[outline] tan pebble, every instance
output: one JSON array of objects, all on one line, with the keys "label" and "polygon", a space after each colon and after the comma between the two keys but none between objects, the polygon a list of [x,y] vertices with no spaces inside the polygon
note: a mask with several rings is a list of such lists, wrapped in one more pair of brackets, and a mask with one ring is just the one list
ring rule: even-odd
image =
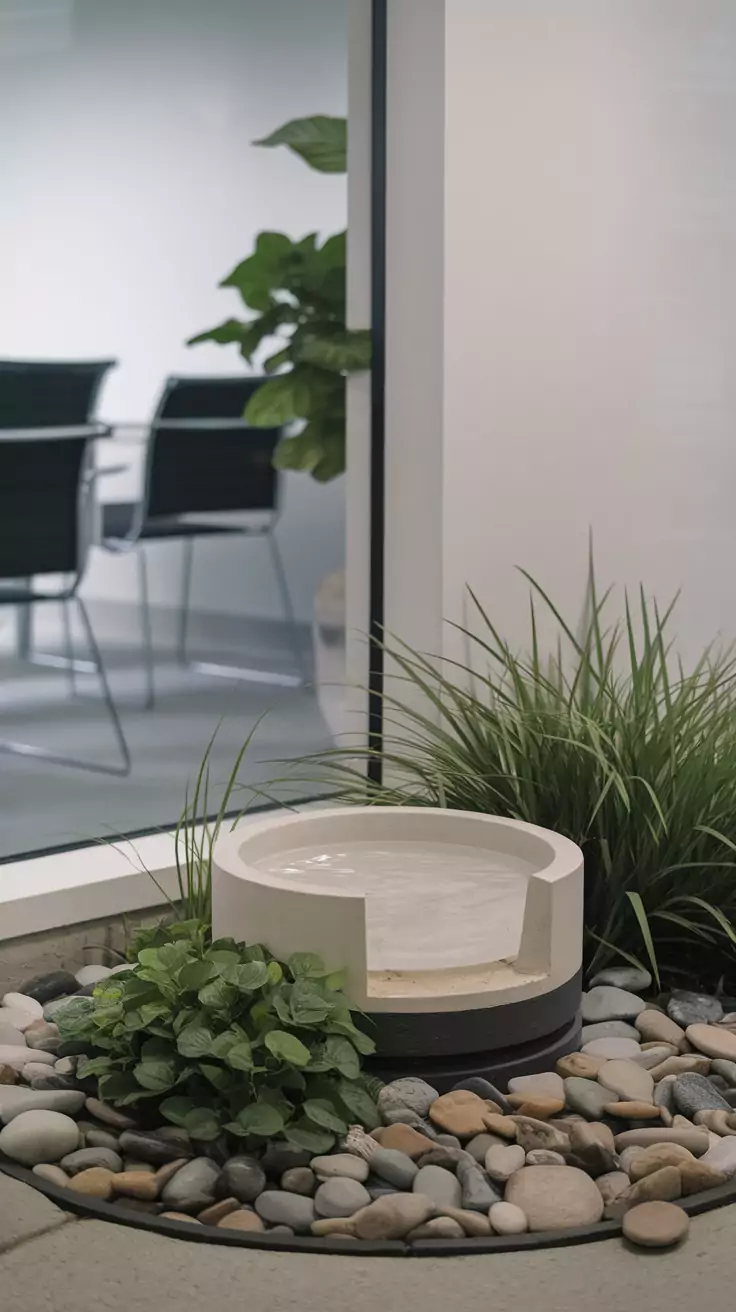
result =
[{"label": "tan pebble", "polygon": [[678,1046],[654,1040],[656,1041],[644,1042],[641,1045],[641,1050],[644,1052],[655,1050],[660,1052],[664,1049],[668,1049],[666,1056],[674,1056],[678,1054]]},{"label": "tan pebble", "polygon": [[696,1156],[701,1156],[708,1150],[709,1144],[708,1134],[705,1130],[692,1127],[687,1129],[674,1126],[670,1128],[649,1127],[625,1131],[615,1137],[616,1151],[620,1153],[623,1149],[630,1147],[648,1147],[653,1144],[662,1143],[674,1143],[686,1148]]},{"label": "tan pebble", "polygon": [[13,1067],[7,1064],[0,1064],[0,1085],[15,1085],[20,1079],[20,1073],[16,1071]]},{"label": "tan pebble", "polygon": [[468,1237],[484,1237],[491,1234],[491,1224],[487,1216],[474,1212],[448,1206],[438,1206],[436,1210],[440,1215],[449,1217],[459,1222]]},{"label": "tan pebble", "polygon": [[510,1144],[501,1147],[497,1146],[491,1147],[486,1154],[485,1161],[486,1173],[496,1182],[504,1184],[516,1171],[525,1165],[526,1157],[524,1149],[519,1144]]},{"label": "tan pebble", "polygon": [[452,1239],[465,1238],[465,1233],[460,1223],[449,1217],[434,1217],[405,1236],[408,1242],[412,1242],[425,1239]]},{"label": "tan pebble", "polygon": [[686,1033],[687,1040],[692,1044],[694,1048],[712,1058],[736,1060],[736,1034],[718,1026],[705,1024],[693,1024],[687,1028]]},{"label": "tan pebble", "polygon": [[165,1185],[181,1168],[187,1164],[188,1159],[182,1158],[161,1166],[156,1172],[156,1178],[158,1182],[161,1191]]},{"label": "tan pebble", "polygon": [[625,1149],[619,1153],[619,1165],[620,1169],[630,1175],[632,1162],[647,1149],[640,1147],[633,1146]]},{"label": "tan pebble", "polygon": [[542,1149],[538,1149],[527,1152],[525,1163],[528,1166],[567,1166],[566,1158],[561,1154],[551,1150]]},{"label": "tan pebble", "polygon": [[682,1163],[695,1162],[693,1155],[685,1148],[675,1143],[662,1143],[652,1145],[643,1149],[636,1154],[629,1167],[629,1174],[633,1184],[653,1173],[666,1167],[675,1167],[679,1168]]},{"label": "tan pebble", "polygon": [[563,1078],[579,1077],[595,1080],[598,1072],[606,1062],[606,1058],[580,1052],[576,1052],[559,1059],[556,1066],[557,1073]]},{"label": "tan pebble", "polygon": [[649,1073],[656,1083],[670,1075],[678,1076],[687,1073],[707,1074],[710,1068],[710,1059],[698,1054],[669,1057],[660,1064],[652,1068]]},{"label": "tan pebble", "polygon": [[351,1219],[355,1227],[355,1235],[364,1240],[379,1239],[400,1239],[439,1212],[431,1198],[419,1193],[406,1194],[402,1193],[380,1197],[356,1213]]},{"label": "tan pebble", "polygon": [[640,1066],[625,1060],[611,1060],[602,1067],[598,1074],[598,1082],[603,1088],[612,1090],[618,1096],[618,1100],[644,1101],[651,1102],[654,1090],[653,1078],[650,1072]]},{"label": "tan pebble", "polygon": [[233,1211],[224,1216],[217,1224],[217,1228],[236,1230],[240,1231],[261,1233],[265,1231],[264,1223],[256,1213],[242,1209],[237,1211]]},{"label": "tan pebble", "polygon": [[678,1164],[682,1187],[682,1195],[687,1197],[700,1192],[719,1187],[728,1183],[727,1177],[721,1172],[703,1162],[693,1159],[688,1162],[682,1162]]},{"label": "tan pebble", "polygon": [[517,1114],[513,1117],[517,1126],[517,1140],[526,1152],[538,1149],[546,1149],[566,1154],[570,1152],[570,1139],[569,1134],[535,1118],[523,1117]]},{"label": "tan pebble", "polygon": [[674,1123],[673,1114],[667,1107],[663,1106],[659,1108],[662,1125],[666,1128],[671,1128]]},{"label": "tan pebble", "polygon": [[125,1173],[134,1172],[141,1172],[151,1174],[156,1174],[156,1167],[150,1163],[136,1160],[132,1158],[125,1157],[123,1160],[123,1170]]},{"label": "tan pebble", "polygon": [[397,1150],[415,1160],[434,1148],[434,1141],[410,1126],[403,1124],[394,1124],[384,1128],[380,1141],[381,1148]]},{"label": "tan pebble", "polygon": [[530,1231],[559,1230],[595,1224],[603,1216],[604,1202],[593,1180],[583,1171],[575,1167],[524,1167],[510,1178],[505,1193],[505,1201],[519,1206],[527,1218]]},{"label": "tan pebble", "polygon": [[340,1235],[354,1237],[355,1231],[354,1218],[327,1218],[315,1221],[311,1225],[311,1233],[316,1236],[321,1237],[332,1235],[336,1237]]},{"label": "tan pebble", "polygon": [[733,1115],[723,1109],[709,1109],[697,1112],[693,1118],[696,1125],[703,1126],[720,1137],[725,1137],[736,1134],[736,1128],[733,1124]]},{"label": "tan pebble", "polygon": [[493,1114],[489,1113],[484,1116],[484,1129],[491,1133],[499,1136],[500,1138],[511,1141],[516,1141],[517,1137],[517,1127],[515,1121],[508,1116],[500,1114]]},{"label": "tan pebble", "polygon": [[682,1182],[677,1167],[667,1166],[651,1173],[630,1186],[628,1190],[617,1197],[606,1209],[606,1217],[618,1219],[633,1207],[649,1201],[663,1201],[672,1202],[682,1195]]},{"label": "tan pebble", "polygon": [[32,1172],[40,1178],[57,1185],[61,1187],[68,1187],[69,1181],[69,1177],[65,1171],[59,1166],[50,1164],[38,1164],[32,1168]]},{"label": "tan pebble", "polygon": [[168,1219],[176,1221],[186,1222],[190,1224],[201,1224],[197,1218],[175,1211],[167,1211],[159,1214],[162,1219]]},{"label": "tan pebble", "polygon": [[382,1137],[387,1127],[385,1126],[380,1126],[371,1131],[369,1137],[373,1138],[380,1144]]},{"label": "tan pebble", "polygon": [[563,1111],[565,1107],[565,1100],[548,1097],[540,1097],[525,1100],[522,1095],[508,1095],[508,1101],[517,1110],[519,1115],[533,1118],[538,1120],[545,1121]]},{"label": "tan pebble", "polygon": [[198,1219],[203,1225],[216,1226],[226,1217],[232,1213],[238,1211],[242,1206],[241,1202],[232,1196],[207,1207],[198,1214]]},{"label": "tan pebble", "polygon": [[660,1109],[649,1103],[634,1101],[624,1101],[607,1104],[604,1108],[606,1115],[622,1119],[637,1120],[661,1120]]},{"label": "tan pebble", "polygon": [[688,1233],[689,1225],[689,1218],[683,1209],[667,1202],[648,1202],[629,1211],[623,1218],[622,1227],[625,1238],[631,1242],[640,1246],[652,1248],[668,1247],[682,1241]]},{"label": "tan pebble", "polygon": [[161,1187],[160,1181],[155,1174],[151,1174],[147,1172],[132,1171],[119,1173],[112,1176],[112,1187],[116,1195],[121,1195],[147,1201],[152,1201],[158,1198]]},{"label": "tan pebble", "polygon": [[73,1191],[92,1197],[105,1200],[109,1199],[112,1195],[113,1190],[112,1183],[114,1176],[113,1172],[104,1168],[94,1167],[81,1172],[68,1182],[66,1187]]},{"label": "tan pebble", "polygon": [[598,1177],[596,1183],[605,1205],[611,1203],[620,1195],[629,1189],[630,1183],[628,1175],[622,1171],[614,1171]]},{"label": "tan pebble", "polygon": [[[615,1142],[613,1132],[608,1125],[602,1122],[589,1122],[583,1121],[580,1129],[577,1133],[591,1135],[607,1149],[611,1152],[615,1152]],[[574,1142],[575,1132],[571,1127],[571,1143]],[[582,1128],[584,1125],[585,1131]]]},{"label": "tan pebble", "polygon": [[634,1024],[644,1040],[649,1041],[659,1041],[669,1043],[681,1051],[686,1039],[685,1031],[678,1025],[663,1013],[650,1008],[643,1011],[634,1019]]},{"label": "tan pebble", "polygon": [[500,1108],[496,1104],[482,1098],[468,1090],[459,1090],[439,1096],[431,1106],[429,1112],[430,1120],[443,1130],[460,1138],[469,1138],[484,1132],[487,1127],[484,1117],[490,1114],[500,1113]]}]

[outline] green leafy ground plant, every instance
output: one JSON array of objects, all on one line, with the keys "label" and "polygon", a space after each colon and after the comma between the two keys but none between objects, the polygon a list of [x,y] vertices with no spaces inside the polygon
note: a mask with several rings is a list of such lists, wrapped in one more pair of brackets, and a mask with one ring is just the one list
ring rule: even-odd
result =
[{"label": "green leafy ground plant", "polygon": [[57,1015],[62,1039],[84,1043],[89,1059],[78,1067],[79,1078],[96,1077],[101,1098],[115,1106],[150,1105],[157,1115],[186,1129],[194,1140],[210,1142],[224,1133],[254,1147],[276,1136],[316,1153],[327,1152],[352,1122],[375,1128],[380,1118],[361,1074],[361,1057],[374,1051],[373,1041],[357,1027],[339,975],[328,972],[312,954],[299,954],[282,964],[259,945],[245,947],[225,938],[209,944],[204,929],[196,922],[171,926],[168,943],[140,950],[135,964],[101,983],[92,998],[75,999]]},{"label": "green leafy ground plant", "polygon": [[[674,656],[670,637],[674,603],[663,611],[642,592],[635,602],[626,596],[623,616],[609,623],[611,592],[599,597],[591,567],[587,614],[582,627],[570,624],[531,576],[530,636],[526,653],[513,651],[475,596],[475,631],[463,630],[471,652],[467,665],[432,659],[397,643],[386,645],[397,676],[384,700],[383,786],[365,782],[366,759],[375,753],[336,748],[297,766],[350,803],[447,807],[510,817],[552,828],[579,843],[585,856],[585,959],[592,970],[616,958],[644,963],[674,983],[683,976],[713,985],[724,972],[734,978],[736,942],[736,656],[710,648],[689,673]],[[538,638],[540,606],[554,618],[559,637],[552,660],[542,653]]]},{"label": "green leafy ground plant", "polygon": [[[250,315],[246,320],[232,318],[190,340],[189,345],[210,342],[220,345],[236,345],[249,367],[265,339],[280,338],[280,346],[263,363],[264,372],[273,376],[253,394],[244,415],[252,426],[272,428],[304,421],[300,432],[281,439],[273,459],[278,468],[308,471],[317,481],[326,482],[345,471],[346,375],[370,367],[372,338],[367,330],[349,330],[346,323],[346,232],[338,233],[321,242],[315,232],[295,241],[281,232],[260,232],[253,252],[225,277],[219,286],[237,291]],[[316,170],[344,174],[347,167],[346,120],[320,115],[292,121],[255,145],[271,147],[285,145]]]}]

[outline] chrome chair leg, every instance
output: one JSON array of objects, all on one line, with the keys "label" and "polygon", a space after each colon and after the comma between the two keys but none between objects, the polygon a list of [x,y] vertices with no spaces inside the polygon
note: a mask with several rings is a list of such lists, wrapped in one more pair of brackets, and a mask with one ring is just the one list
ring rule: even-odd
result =
[{"label": "chrome chair leg", "polygon": [[43,748],[28,744],[0,739],[0,753],[15,755],[79,769],[98,774],[125,777],[131,772],[131,756],[109,685],[104,663],[87,610],[81,598],[75,595],[74,599],[79,609],[92,658],[92,665],[99,679],[103,696],[122,761],[120,765],[106,765],[50,752]]},{"label": "chrome chair leg", "polygon": [[268,537],[273,564],[282,605],[290,631],[290,639],[295,660],[296,672],[292,673],[224,664],[220,662],[189,659],[186,645],[190,604],[193,542],[185,557],[182,596],[182,614],[180,618],[178,652],[181,663],[198,673],[224,678],[284,687],[302,687],[307,680],[293,607],[283,563],[271,529],[257,533],[257,537]]},{"label": "chrome chair leg", "polygon": [[86,606],[80,596],[74,596],[83,622],[87,640],[98,675],[104,699],[123,762],[123,768],[108,767],[106,773],[128,775],[131,767],[131,756],[110,687],[103,659]]},{"label": "chrome chair leg", "polygon": [[146,694],[144,702],[144,709],[148,710],[153,709],[155,702],[155,662],[151,618],[148,582],[147,560],[144,546],[140,545],[139,549],[136,553],[138,565],[139,591],[145,677],[146,681]]},{"label": "chrome chair leg", "polygon": [[181,597],[177,641],[177,655],[179,663],[184,666],[188,665],[187,646],[187,639],[195,542],[195,538],[184,538],[183,543],[182,590]]},{"label": "chrome chair leg", "polygon": [[61,603],[64,643],[66,654],[66,664],[69,671],[70,683],[70,691],[73,699],[77,694],[76,666],[71,623],[69,611],[70,603],[68,599],[63,599]]}]

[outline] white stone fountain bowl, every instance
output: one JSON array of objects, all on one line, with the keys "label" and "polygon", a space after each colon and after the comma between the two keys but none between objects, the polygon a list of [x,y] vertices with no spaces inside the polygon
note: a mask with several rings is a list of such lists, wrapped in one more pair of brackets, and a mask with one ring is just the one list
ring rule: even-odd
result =
[{"label": "white stone fountain bowl", "polygon": [[435,808],[345,807],[292,814],[279,813],[218,838],[213,863],[213,929],[215,935],[263,943],[281,960],[302,951],[318,953],[328,968],[346,970],[349,997],[367,1011],[461,1011],[532,999],[569,981],[580,969],[582,953],[583,859],[580,849],[569,840],[543,828],[493,816]]}]

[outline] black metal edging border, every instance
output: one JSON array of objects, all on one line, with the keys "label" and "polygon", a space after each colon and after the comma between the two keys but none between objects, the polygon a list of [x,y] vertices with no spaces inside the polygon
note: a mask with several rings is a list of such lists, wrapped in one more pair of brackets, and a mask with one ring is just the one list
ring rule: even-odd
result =
[{"label": "black metal edging border", "polygon": [[367,765],[368,778],[374,783],[381,784],[382,764],[380,757],[383,741],[385,515],[385,389],[386,367],[386,252],[387,0],[372,0],[371,41],[371,318],[372,344],[371,395],[369,601],[368,739],[371,750]]},{"label": "black metal edging border", "polygon": [[[604,1221],[592,1226],[508,1236],[446,1240],[421,1240],[409,1246],[402,1241],[333,1240],[307,1236],[256,1235],[165,1219],[85,1196],[60,1187],[36,1175],[29,1169],[3,1159],[0,1163],[0,1172],[35,1189],[63,1209],[88,1218],[126,1226],[196,1243],[205,1243],[267,1251],[283,1251],[292,1253],[366,1257],[458,1257],[575,1246],[617,1237],[623,1232],[620,1221]],[[677,1202],[690,1217],[736,1203],[736,1179],[720,1187]]]}]

